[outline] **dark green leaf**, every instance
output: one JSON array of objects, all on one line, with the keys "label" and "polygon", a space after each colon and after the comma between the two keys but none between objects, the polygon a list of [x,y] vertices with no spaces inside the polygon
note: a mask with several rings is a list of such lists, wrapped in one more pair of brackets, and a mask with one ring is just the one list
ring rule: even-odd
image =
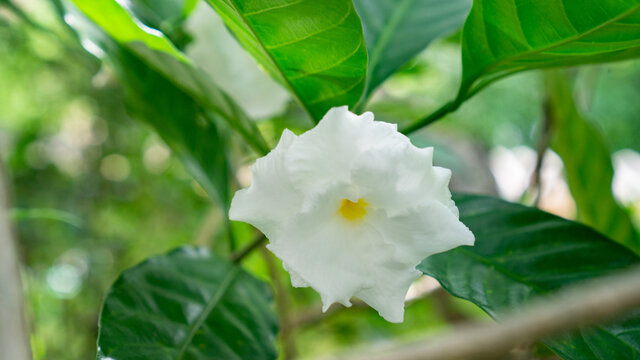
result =
[{"label": "dark green leaf", "polygon": [[265,153],[269,151],[269,147],[253,123],[235,103],[221,90],[212,83],[207,75],[190,62],[185,55],[175,48],[171,42],[159,32],[152,29],[141,27],[134,18],[114,0],[73,0],[74,4],[92,21],[120,45],[130,51],[145,64],[193,99],[202,109],[223,119],[234,129],[244,136],[244,139],[260,153]]},{"label": "dark green leaf", "polygon": [[386,79],[425,48],[432,40],[457,30],[462,24],[471,6],[472,0],[403,0],[399,1],[379,0],[354,0],[354,4],[362,20],[369,57],[369,63],[367,83],[364,99]]},{"label": "dark green leaf", "polygon": [[207,0],[215,9],[240,42],[273,77],[289,89],[298,99],[315,121],[319,121],[329,108],[342,105],[354,106],[359,100],[364,90],[367,64],[367,54],[360,20],[350,0],[256,0],[252,1],[234,0]]},{"label": "dark green leaf", "polygon": [[640,240],[637,236],[629,216],[616,202],[612,193],[613,167],[609,150],[603,136],[592,124],[581,117],[573,100],[571,87],[565,75],[559,72],[552,72],[547,75],[549,94],[550,117],[552,121],[551,132],[551,146],[560,156],[564,163],[570,189],[577,205],[579,219],[604,234],[640,253]]},{"label": "dark green leaf", "polygon": [[116,45],[109,52],[115,66],[125,92],[127,109],[133,116],[151,125],[176,154],[185,166],[207,193],[215,199],[219,200],[225,211],[230,203],[229,172],[230,166],[226,157],[225,141],[214,123],[203,118],[203,111],[191,97],[145,64],[131,52],[124,48]]},{"label": "dark green leaf", "polygon": [[[476,244],[472,247],[462,247],[426,258],[417,269],[436,278],[450,293],[473,302],[493,317],[499,317],[500,311],[516,308],[532,298],[551,293],[560,288],[625,269],[640,262],[637,255],[584,225],[557,217],[539,210],[487,197],[463,195],[456,195],[455,200],[460,210],[460,218],[476,235]],[[604,325],[582,330],[576,333],[544,341],[548,346],[565,359],[585,360],[590,359],[632,359],[640,357],[640,316],[625,319],[613,324]]]},{"label": "dark green leaf", "polygon": [[185,247],[168,254],[152,258],[122,273],[109,292],[101,314],[98,359],[136,359],[171,360],[190,359],[218,359],[222,360],[265,359],[276,359],[275,339],[277,328],[277,321],[272,309],[270,292],[266,285],[226,260],[210,254],[202,249]]},{"label": "dark green leaf", "polygon": [[498,78],[516,72],[530,69],[555,67],[622,60],[640,56],[640,0],[535,0],[476,0],[464,26],[462,50],[463,74],[461,93],[472,93]]}]

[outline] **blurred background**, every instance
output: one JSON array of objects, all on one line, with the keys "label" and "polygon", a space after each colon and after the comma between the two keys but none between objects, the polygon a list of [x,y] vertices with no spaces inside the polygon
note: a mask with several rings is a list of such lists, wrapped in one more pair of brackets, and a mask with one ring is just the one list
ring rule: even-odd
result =
[{"label": "blurred background", "polygon": [[[124,108],[121,87],[108,62],[100,60],[100,50],[88,44],[81,44],[66,27],[52,0],[0,0],[0,154],[10,181],[12,200],[11,212],[17,234],[32,351],[35,359],[93,359],[99,312],[105,293],[121,271],[145,259],[186,243],[217,247],[223,232],[221,214],[156,134],[148,127],[130,118]],[[530,71],[498,82],[467,102],[459,111],[411,137],[417,146],[435,146],[435,163],[453,169],[452,190],[494,195],[531,205],[574,220],[578,212],[568,184],[562,159],[550,149],[545,134],[545,96],[544,74]],[[278,276],[290,304],[287,316],[300,327],[284,336],[282,347],[308,358],[345,351],[354,346],[383,346],[389,342],[408,341],[455,326],[456,322],[486,316],[469,304],[446,295],[428,278],[419,281],[410,291],[405,323],[389,324],[368,307],[342,312],[335,305],[325,317],[319,315],[319,295],[308,289],[292,289],[280,266],[258,253],[248,259],[247,266],[258,276],[270,281],[270,273]],[[268,78],[228,33],[212,9],[199,2],[191,13],[167,24],[173,40],[254,118],[273,145],[285,126],[301,133],[312,124],[285,91]],[[639,229],[640,215],[640,61],[570,69],[574,82],[574,97],[578,111],[600,135],[610,153],[614,170],[612,189],[615,198]],[[402,123],[423,116],[455,96],[460,74],[460,48],[455,33],[450,38],[437,41],[379,89],[369,107],[379,120]],[[239,150],[236,158],[243,165],[234,170],[241,185],[251,183],[247,167],[254,158]],[[584,174],[586,178],[603,176],[598,172]]]}]

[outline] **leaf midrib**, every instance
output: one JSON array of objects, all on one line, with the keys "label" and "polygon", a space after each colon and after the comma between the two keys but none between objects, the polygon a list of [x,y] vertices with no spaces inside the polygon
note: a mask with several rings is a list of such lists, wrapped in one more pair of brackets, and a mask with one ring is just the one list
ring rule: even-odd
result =
[{"label": "leaf midrib", "polygon": [[177,354],[176,359],[178,360],[182,359],[188,347],[191,343],[196,333],[201,327],[220,300],[225,294],[236,277],[240,273],[240,269],[238,266],[234,266],[227,274],[214,294],[208,302],[196,321],[189,327],[189,331],[182,344]]},{"label": "leaf midrib", "polygon": [[534,54],[538,54],[545,51],[567,44],[585,37],[609,25],[627,17],[640,9],[640,5],[636,5],[630,9],[611,19],[581,34],[574,35],[563,40],[538,49],[521,53],[521,54],[503,59],[478,71],[477,74],[465,81],[467,83],[472,84],[485,74],[490,74],[492,70],[505,64],[506,63],[526,57]]},{"label": "leaf midrib", "polygon": [[[387,23],[382,30],[371,55],[370,68],[371,74],[377,67],[380,57],[390,41],[394,31],[398,26],[409,10],[411,4],[413,4],[415,0],[403,0],[402,3],[395,7],[395,10]],[[372,80],[370,75],[368,83]]]}]

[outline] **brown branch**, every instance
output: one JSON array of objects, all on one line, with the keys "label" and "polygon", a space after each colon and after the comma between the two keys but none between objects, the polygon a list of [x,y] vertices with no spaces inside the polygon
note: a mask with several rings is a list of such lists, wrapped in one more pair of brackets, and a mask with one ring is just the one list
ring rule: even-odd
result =
[{"label": "brown branch", "polygon": [[522,344],[529,344],[539,339],[611,320],[640,307],[640,266],[614,276],[598,279],[563,291],[551,297],[537,300],[527,306],[514,311],[498,323],[490,323],[478,324],[456,329],[453,333],[430,338],[428,341],[399,346],[373,354],[361,354],[347,359],[388,360],[422,360],[493,359],[500,358]]},{"label": "brown branch", "polygon": [[0,347],[1,351],[0,359],[25,360],[31,359],[29,336],[25,322],[22,289],[20,280],[19,265],[17,257],[16,245],[9,221],[8,207],[9,201],[4,181],[3,166],[0,160]]}]

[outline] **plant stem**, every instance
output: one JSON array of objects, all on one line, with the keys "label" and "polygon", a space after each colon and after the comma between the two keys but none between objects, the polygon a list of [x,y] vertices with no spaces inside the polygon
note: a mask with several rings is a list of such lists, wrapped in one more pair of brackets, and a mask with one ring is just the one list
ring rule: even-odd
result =
[{"label": "plant stem", "polygon": [[297,356],[294,328],[291,315],[291,302],[286,288],[281,281],[280,276],[273,254],[269,252],[266,248],[262,247],[262,254],[267,266],[269,274],[273,282],[275,293],[276,308],[280,323],[279,333],[282,346],[282,360],[294,360]]},{"label": "plant stem", "polygon": [[239,263],[248,255],[254,250],[264,243],[267,239],[265,235],[261,234],[254,239],[252,243],[243,249],[237,252],[232,253],[231,260],[235,263]]}]

